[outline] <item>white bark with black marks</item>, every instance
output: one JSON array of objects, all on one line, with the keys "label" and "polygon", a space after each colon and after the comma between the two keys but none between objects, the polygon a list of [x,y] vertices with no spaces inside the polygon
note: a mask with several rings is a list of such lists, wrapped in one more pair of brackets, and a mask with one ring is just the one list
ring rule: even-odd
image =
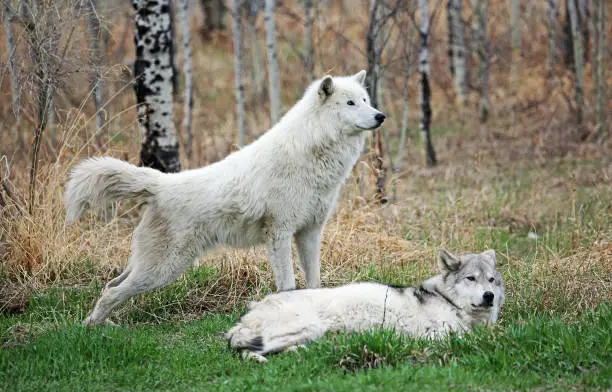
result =
[{"label": "white bark with black marks", "polygon": [[180,0],[178,11],[181,28],[181,32],[183,48],[184,62],[183,70],[185,83],[184,92],[184,111],[183,126],[186,136],[185,149],[188,158],[191,159],[192,155],[192,147],[193,143],[192,126],[193,98],[193,86],[192,63],[191,35],[189,25],[189,0]]},{"label": "white bark with black marks", "polygon": [[466,84],[466,74],[467,72],[466,65],[464,35],[464,28],[463,21],[461,17],[462,11],[462,0],[448,0],[449,24],[449,41],[449,53],[451,56],[450,60],[452,65],[452,72],[454,76],[456,92],[460,102],[463,105],[467,105],[468,102]]},{"label": "white bark with black marks", "polygon": [[87,24],[87,32],[92,70],[91,82],[93,94],[94,103],[96,111],[96,123],[97,127],[96,140],[98,145],[101,145],[101,131],[104,125],[105,119],[103,105],[103,88],[101,80],[100,68],[102,60],[102,56],[100,44],[102,41],[102,33],[100,23],[99,9],[97,0],[84,0],[84,4],[86,12]]},{"label": "white bark with black marks", "polygon": [[598,138],[601,143],[606,138],[608,133],[606,116],[608,115],[606,108],[607,103],[606,96],[606,85],[607,81],[605,72],[606,68],[606,19],[605,10],[606,6],[604,0],[599,0],[597,12],[597,58],[597,78],[598,82],[596,87],[597,91],[597,101],[598,123],[599,127]]},{"label": "white bark with black marks", "polygon": [[278,66],[276,40],[275,13],[276,7],[275,0],[265,0],[264,18],[266,29],[267,50],[268,64],[269,94],[270,100],[271,121],[274,125],[280,118],[281,111],[280,90],[280,86]]},{"label": "white bark with black marks", "polygon": [[556,58],[556,40],[558,13],[558,0],[548,0],[548,51],[547,62],[548,76],[550,77],[554,74],[554,70]]},{"label": "white bark with black marks", "polygon": [[233,28],[234,53],[235,81],[237,111],[238,133],[238,143],[240,147],[245,146],[245,112],[244,97],[243,74],[242,42],[241,19],[242,11],[241,13],[242,0],[233,0],[232,4]]},{"label": "white bark with black marks", "polygon": [[429,19],[428,0],[419,0],[420,14],[420,31],[419,29],[420,41],[419,70],[421,78],[420,88],[421,106],[421,121],[420,126],[427,167],[435,166],[437,162],[436,156],[431,137],[430,129],[432,113],[431,106],[430,70],[429,61],[429,51],[428,47],[429,41]]},{"label": "white bark with black marks", "polygon": [[[579,55],[574,55],[574,67],[576,79],[575,86],[576,119],[577,124],[581,125],[583,118],[583,102],[584,80],[584,71],[583,56]],[[568,0],[568,11],[570,19],[573,47],[573,53],[578,54],[583,53],[583,47],[581,29],[579,22],[578,12],[576,4],[576,0]]]},{"label": "white bark with black marks", "polygon": [[10,4],[9,0],[5,0],[3,14],[3,19],[5,30],[9,60],[8,62],[11,82],[11,88],[12,110],[17,124],[20,124],[20,108],[21,88],[19,78],[19,70],[17,66],[16,51],[16,46],[12,24],[10,18]]},{"label": "white bark with black marks", "polygon": [[477,68],[477,75],[481,75],[481,79],[479,85],[479,96],[478,113],[480,122],[484,123],[488,120],[489,104],[488,94],[489,84],[489,61],[487,31],[488,0],[472,0],[473,16],[473,38],[476,48],[475,53]]},{"label": "white bark with black marks", "polygon": [[173,78],[174,70],[172,60],[173,47],[171,21],[171,9],[169,0],[158,0],[154,2],[146,0],[132,0],[135,11],[135,32],[136,58],[134,67],[135,83],[135,89],[138,111],[138,122],[142,137],[141,164],[165,172],[179,172],[180,168],[178,146],[173,118]]}]

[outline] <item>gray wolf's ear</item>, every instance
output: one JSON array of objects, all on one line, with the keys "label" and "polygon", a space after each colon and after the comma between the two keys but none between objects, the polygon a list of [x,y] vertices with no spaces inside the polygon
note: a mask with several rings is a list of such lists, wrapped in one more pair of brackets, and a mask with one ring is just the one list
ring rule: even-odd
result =
[{"label": "gray wolf's ear", "polygon": [[481,253],[481,254],[486,260],[488,262],[494,267],[496,266],[496,255],[495,250],[491,249],[490,249],[486,251]]},{"label": "gray wolf's ear", "polygon": [[332,95],[334,90],[333,82],[332,77],[328,75],[323,78],[320,84],[318,91],[319,97],[323,100]]},{"label": "gray wolf's ear", "polygon": [[364,70],[362,70],[357,73],[358,74],[353,75],[353,77],[356,81],[362,85],[365,85],[366,75],[366,71]]},{"label": "gray wolf's ear", "polygon": [[438,265],[441,272],[451,272],[455,271],[459,269],[461,265],[461,261],[459,257],[448,251],[442,248],[439,252]]}]

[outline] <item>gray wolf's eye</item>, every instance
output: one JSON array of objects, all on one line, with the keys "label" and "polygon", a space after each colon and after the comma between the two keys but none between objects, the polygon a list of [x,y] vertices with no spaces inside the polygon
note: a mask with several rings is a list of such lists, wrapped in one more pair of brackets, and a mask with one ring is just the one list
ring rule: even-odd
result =
[{"label": "gray wolf's eye", "polygon": [[470,276],[466,277],[469,281],[474,281],[476,280],[474,276]]},{"label": "gray wolf's eye", "polygon": [[350,100],[346,103],[348,104],[346,105],[353,106],[355,105],[354,101]]},{"label": "gray wolf's eye", "polygon": [[492,277],[490,279],[489,277],[489,282],[492,282],[490,283],[494,282],[495,279]]}]

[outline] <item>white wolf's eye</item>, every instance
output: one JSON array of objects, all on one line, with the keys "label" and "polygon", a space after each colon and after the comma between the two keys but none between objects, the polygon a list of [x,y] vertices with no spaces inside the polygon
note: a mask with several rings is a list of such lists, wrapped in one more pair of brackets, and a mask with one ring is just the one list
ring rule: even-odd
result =
[{"label": "white wolf's eye", "polygon": [[354,101],[350,100],[346,103],[348,104],[346,105],[353,106],[355,105]]},{"label": "white wolf's eye", "polygon": [[366,100],[367,99],[363,98],[363,101],[366,102]]},{"label": "white wolf's eye", "polygon": [[492,277],[490,279],[489,277],[489,282],[493,283],[495,279]]},{"label": "white wolf's eye", "polygon": [[474,281],[476,280],[474,276],[470,276],[466,277],[469,281]]}]

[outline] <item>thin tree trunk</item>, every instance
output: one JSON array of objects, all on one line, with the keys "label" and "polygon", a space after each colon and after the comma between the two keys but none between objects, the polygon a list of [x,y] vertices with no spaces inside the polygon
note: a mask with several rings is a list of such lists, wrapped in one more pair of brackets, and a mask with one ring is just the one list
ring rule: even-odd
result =
[{"label": "thin tree trunk", "polygon": [[305,29],[304,46],[304,61],[307,74],[310,82],[315,79],[314,74],[313,59],[312,30],[312,0],[304,0]]},{"label": "thin tree trunk", "polygon": [[520,79],[521,41],[520,11],[519,0],[511,0],[511,43],[512,49],[511,72],[511,76],[510,80],[511,86],[511,90],[515,92],[518,91],[520,83]]},{"label": "thin tree trunk", "polygon": [[191,36],[189,22],[189,0],[181,0],[178,8],[184,52],[184,66],[183,68],[185,81],[184,94],[184,111],[183,126],[185,130],[186,137],[185,148],[188,159],[191,160],[192,154],[192,146],[193,142],[192,127],[193,95],[192,57],[191,40]]},{"label": "thin tree trunk", "polygon": [[552,77],[554,73],[555,62],[556,52],[556,36],[558,13],[558,0],[548,0],[548,53],[547,62],[548,76]]},{"label": "thin tree trunk", "polygon": [[430,128],[432,113],[430,99],[431,101],[430,76],[429,55],[428,51],[429,33],[429,23],[428,0],[419,0],[421,18],[420,27],[420,45],[419,70],[421,77],[421,87],[420,91],[421,99],[421,123],[420,125],[426,160],[426,165],[429,167],[435,166],[437,161],[431,137]]},{"label": "thin tree trunk", "polygon": [[[583,115],[583,103],[584,75],[583,56],[579,55],[574,55],[574,66],[576,78],[575,89],[576,113],[576,118],[578,125],[582,125]],[[577,13],[576,0],[569,0],[568,5],[568,12],[570,16],[573,46],[573,54],[579,54],[583,53],[581,29]]]},{"label": "thin tree trunk", "polygon": [[[368,62],[368,72],[369,82],[367,86],[371,101],[371,105],[376,108],[379,108],[378,95],[379,84],[380,60],[382,48],[379,48],[380,42],[380,36],[382,29],[381,11],[378,9],[382,6],[379,0],[372,0],[370,10],[370,22],[368,28],[366,39],[366,50]],[[384,155],[383,142],[380,128],[373,131],[374,147],[373,165],[376,176],[376,200],[379,202],[385,202],[386,167],[384,165]]]},{"label": "thin tree trunk", "polygon": [[451,61],[454,74],[455,84],[457,95],[462,105],[467,105],[468,101],[466,87],[466,61],[465,54],[464,31],[463,21],[461,17],[462,11],[462,0],[449,0],[450,23],[449,28],[452,32],[448,39],[452,38],[452,42],[450,44],[452,51],[452,56]]},{"label": "thin tree trunk", "polygon": [[20,124],[20,105],[21,89],[19,81],[19,71],[17,67],[16,50],[16,44],[15,42],[12,24],[10,18],[10,13],[9,0],[5,1],[3,13],[3,19],[5,27],[9,62],[9,67],[11,82],[11,88],[12,108],[16,123]]},{"label": "thin tree trunk", "polygon": [[234,51],[235,82],[237,109],[238,132],[239,146],[241,147],[245,145],[245,115],[244,96],[242,56],[242,44],[241,19],[242,11],[241,13],[242,0],[233,0],[232,5],[233,27]]},{"label": "thin tree trunk", "polygon": [[447,17],[448,39],[448,48],[447,52],[449,59],[450,74],[454,77],[455,73],[454,62],[454,48],[455,36],[454,38],[455,30],[453,24],[453,10],[452,12],[453,4],[453,0],[447,0]]},{"label": "thin tree trunk", "polygon": [[171,9],[169,0],[150,1],[146,0],[133,0],[136,27],[135,32],[136,56],[134,73],[136,78],[135,89],[138,111],[138,122],[142,137],[141,164],[150,167],[166,172],[180,172],[179,152],[173,118],[173,77],[174,69],[172,61],[173,45],[170,13]]},{"label": "thin tree trunk", "polygon": [[[412,74],[412,68],[411,64],[412,56],[412,52],[414,40],[414,36],[411,24],[407,29],[406,36],[404,41],[403,50],[404,85],[403,88],[403,112],[400,133],[400,137],[395,165],[392,172],[398,172],[402,165],[408,130],[409,110],[409,104],[408,100],[409,96],[409,79]],[[412,9],[412,1],[409,2],[410,9]]]},{"label": "thin tree trunk", "polygon": [[257,16],[260,12],[259,5],[259,0],[249,0],[249,17],[246,25],[247,35],[250,39],[251,55],[253,73],[254,93],[256,99],[260,97],[264,89],[264,70],[263,59],[257,26],[256,25]]},{"label": "thin tree trunk", "polygon": [[280,100],[280,85],[278,67],[276,41],[275,14],[275,8],[276,10],[275,0],[265,0],[264,19],[266,27],[268,67],[269,91],[271,110],[271,121],[274,125],[280,118],[281,103]]},{"label": "thin tree trunk", "polygon": [[96,124],[97,126],[96,141],[99,147],[102,143],[102,129],[104,125],[103,96],[103,90],[100,73],[100,67],[102,60],[100,44],[102,40],[102,34],[100,26],[99,9],[97,0],[84,0],[87,20],[87,33],[89,44],[90,58],[93,71],[91,81],[93,93],[94,103],[96,111]]},{"label": "thin tree trunk", "polygon": [[598,136],[599,142],[602,142],[607,136],[607,112],[606,107],[607,103],[606,96],[606,85],[607,81],[605,72],[606,68],[606,63],[605,59],[606,53],[606,21],[605,10],[606,6],[604,0],[599,0],[597,14],[597,44],[597,58],[598,56],[597,65],[598,82],[597,87],[597,105],[599,129]]},{"label": "thin tree trunk", "polygon": [[488,97],[489,71],[489,58],[488,53],[487,28],[488,0],[472,0],[472,7],[474,12],[473,23],[473,28],[474,40],[476,44],[476,59],[478,71],[477,74],[482,75],[481,82],[479,88],[480,96],[478,110],[480,122],[485,123],[488,118],[488,108],[489,104]]}]

